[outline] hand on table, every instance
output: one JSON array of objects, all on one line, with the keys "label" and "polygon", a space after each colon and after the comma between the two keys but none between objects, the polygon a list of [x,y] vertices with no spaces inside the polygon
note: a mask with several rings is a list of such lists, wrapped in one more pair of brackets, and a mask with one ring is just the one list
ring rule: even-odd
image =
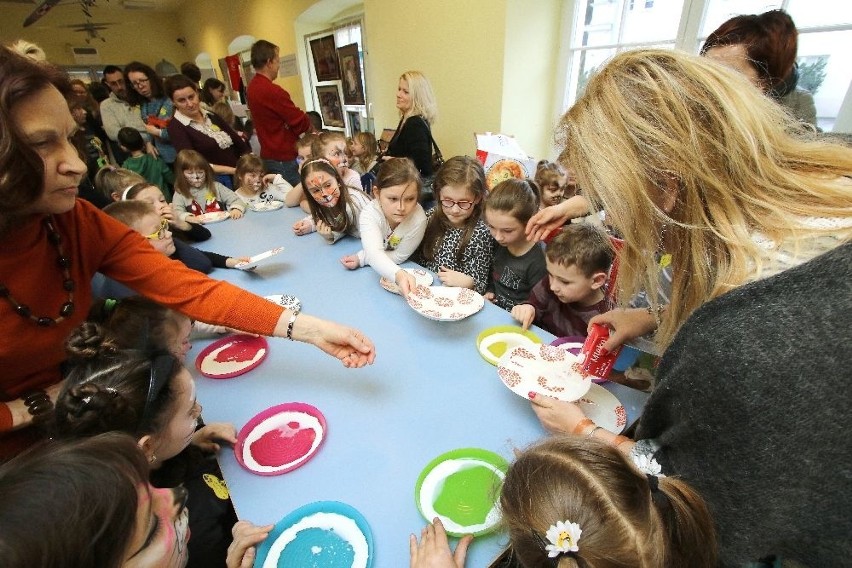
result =
[{"label": "hand on table", "polygon": [[407,299],[410,292],[416,288],[417,284],[415,278],[408,272],[400,268],[395,275],[395,282],[399,289],[402,296]]},{"label": "hand on table", "polygon": [[302,219],[295,222],[292,227],[294,234],[300,236],[305,235],[310,233],[314,230],[311,222],[307,219]]},{"label": "hand on table", "polygon": [[634,308],[632,309],[616,309],[594,316],[589,322],[589,330],[594,323],[606,326],[610,329],[610,335],[608,339],[602,346],[609,353],[626,342],[655,331],[657,325],[653,315],[643,308]]},{"label": "hand on table", "polygon": [[240,257],[230,257],[226,259],[225,263],[227,268],[234,268],[237,264],[241,263],[246,262],[246,263],[251,261],[251,257],[242,256]]},{"label": "hand on table", "polygon": [[536,313],[535,308],[530,304],[516,304],[511,311],[511,315],[515,320],[519,322],[524,330],[527,330],[534,321]]},{"label": "hand on table", "polygon": [[330,241],[333,239],[332,230],[330,226],[321,220],[317,220],[316,224],[317,228],[317,232],[327,240]]},{"label": "hand on table", "polygon": [[229,546],[227,551],[226,562],[227,568],[252,568],[256,555],[256,545],[263,541],[274,527],[274,525],[261,526],[256,526],[247,521],[239,521],[232,528],[233,541]]},{"label": "hand on table", "polygon": [[235,425],[228,423],[217,422],[208,424],[195,432],[192,437],[192,444],[207,452],[217,452],[221,449],[220,442],[225,442],[232,445],[237,444]]},{"label": "hand on table", "polygon": [[444,266],[441,266],[438,272],[438,277],[444,286],[463,287],[473,289],[475,285],[474,279],[468,275],[458,271],[452,270]]},{"label": "hand on table", "polygon": [[484,299],[492,303],[494,303],[495,298],[496,296],[494,292],[489,291],[484,294]]},{"label": "hand on table", "polygon": [[340,259],[341,262],[347,269],[352,270],[358,269],[360,267],[360,263],[357,255],[347,255]]},{"label": "hand on table", "polygon": [[238,209],[234,208],[229,210],[229,214],[231,218],[235,220],[238,219],[242,218],[244,215],[242,211]]},{"label": "hand on table", "polygon": [[428,524],[422,529],[420,542],[414,534],[409,536],[410,552],[410,568],[464,568],[466,553],[469,545],[474,538],[469,534],[460,539],[453,553],[450,548],[446,533],[440,519],[436,517],[432,523]]},{"label": "hand on table", "polygon": [[571,433],[580,421],[587,418],[579,406],[572,402],[566,402],[537,393],[531,392],[529,396],[532,408],[544,428],[548,431],[555,434],[566,433]]},{"label": "hand on table", "polygon": [[[362,367],[368,364],[372,364],[375,358],[375,348],[371,340],[358,330],[302,313],[296,317],[291,337],[295,340],[309,343],[340,360],[345,367],[354,368]],[[285,315],[289,312],[285,311]]]}]

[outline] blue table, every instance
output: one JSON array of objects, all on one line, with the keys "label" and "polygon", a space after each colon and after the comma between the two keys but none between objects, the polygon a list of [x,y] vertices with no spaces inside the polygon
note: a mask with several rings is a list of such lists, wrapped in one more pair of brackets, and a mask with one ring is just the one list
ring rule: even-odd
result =
[{"label": "blue table", "polygon": [[[263,213],[249,212],[244,219],[208,225],[214,237],[198,247],[232,256],[256,254],[281,245],[286,250],[252,272],[217,269],[211,276],[229,281],[261,295],[294,293],[302,302],[304,312],[358,327],[374,341],[377,352],[376,364],[352,371],[310,345],[271,338],[268,358],[255,370],[231,380],[213,380],[202,377],[194,367],[194,356],[211,341],[197,341],[188,357],[206,421],[233,422],[238,430],[259,411],[284,402],[306,402],[322,410],[328,425],[326,441],[312,460],[297,470],[275,477],[261,477],[245,471],[226,448],[219,459],[239,517],[260,524],[275,523],[295,508],[319,500],[335,500],[351,504],[365,516],[373,531],[376,568],[397,568],[408,565],[408,534],[418,534],[424,523],[414,502],[415,481],[423,468],[435,457],[455,448],[478,447],[494,451],[511,462],[514,448],[521,448],[546,435],[526,400],[509,391],[496,375],[496,368],[481,359],[474,343],[479,332],[490,326],[515,323],[507,312],[487,303],[481,312],[459,322],[438,322],[426,319],[409,308],[403,299],[380,288],[378,275],[369,267],[348,272],[337,259],[360,249],[360,242],[350,237],[330,246],[317,234],[295,237],[290,227],[303,213],[295,208]],[[476,538],[469,551],[469,566],[485,566],[507,541],[502,534]],[[635,420],[647,395],[620,385],[605,384],[625,405],[630,423]],[[555,338],[537,327],[534,331],[547,343]]]}]

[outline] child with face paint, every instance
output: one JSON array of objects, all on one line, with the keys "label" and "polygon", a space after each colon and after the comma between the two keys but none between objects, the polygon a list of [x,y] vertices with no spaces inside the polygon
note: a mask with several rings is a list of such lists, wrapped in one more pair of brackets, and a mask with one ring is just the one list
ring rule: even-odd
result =
[{"label": "child with face paint", "polygon": [[301,169],[301,185],[309,195],[308,204],[311,214],[293,225],[293,230],[296,235],[304,235],[316,231],[330,243],[334,243],[347,234],[360,239],[359,220],[361,212],[371,201],[370,197],[358,189],[346,186],[335,166],[325,159],[320,158],[304,163]]},{"label": "child with face paint", "polygon": [[[183,562],[157,564],[164,566],[183,566],[188,555],[188,566],[223,566],[231,540],[231,528],[237,521],[213,454],[219,450],[222,443],[236,444],[236,432],[232,424],[212,423],[199,428],[201,408],[196,399],[194,381],[182,363],[188,347],[189,321],[186,317],[152,303],[128,300],[128,304],[102,314],[102,323],[85,322],[72,333],[66,345],[69,356],[67,380],[57,400],[52,423],[55,439],[79,439],[109,432],[121,432],[133,436],[148,461],[150,481],[156,487],[171,487],[182,484],[188,493],[186,502],[189,515],[168,524],[163,529],[174,529],[175,537],[184,541],[170,556]],[[192,537],[186,546],[187,523]]]},{"label": "child with face paint", "polygon": [[344,135],[339,132],[330,131],[319,134],[314,140],[312,144],[312,154],[314,158],[324,158],[336,168],[341,178],[347,186],[360,189],[363,189],[359,173],[349,167],[349,160],[347,152],[347,141]]},{"label": "child with face paint", "polygon": [[234,191],[238,197],[244,201],[249,209],[256,210],[266,204],[274,201],[285,202],[287,193],[293,188],[280,174],[274,182],[264,186],[263,181],[263,161],[257,156],[253,154],[245,154],[237,162],[235,176],[239,187]]},{"label": "child with face paint", "polygon": [[209,162],[197,151],[186,149],[180,151],[175,162],[175,191],[172,203],[174,210],[182,220],[192,223],[201,223],[199,216],[205,213],[221,211],[228,211],[232,219],[238,219],[242,217],[245,211],[246,205],[234,192],[217,181]]},{"label": "child with face paint", "polygon": [[427,222],[426,214],[419,202],[422,183],[419,173],[412,161],[406,158],[395,158],[384,162],[379,171],[373,192],[376,197],[361,213],[359,224],[363,249],[356,254],[343,257],[341,261],[346,268],[353,270],[369,264],[383,277],[396,283],[404,297],[417,285],[413,277],[398,266],[413,254],[423,239]]}]

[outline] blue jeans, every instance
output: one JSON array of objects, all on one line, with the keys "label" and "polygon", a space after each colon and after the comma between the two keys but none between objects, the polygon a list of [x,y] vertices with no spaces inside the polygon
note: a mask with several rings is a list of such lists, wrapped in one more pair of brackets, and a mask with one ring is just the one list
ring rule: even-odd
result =
[{"label": "blue jeans", "polygon": [[279,173],[289,183],[293,186],[295,186],[300,183],[300,178],[296,161],[280,161],[267,159],[263,159],[264,167],[268,173]]}]

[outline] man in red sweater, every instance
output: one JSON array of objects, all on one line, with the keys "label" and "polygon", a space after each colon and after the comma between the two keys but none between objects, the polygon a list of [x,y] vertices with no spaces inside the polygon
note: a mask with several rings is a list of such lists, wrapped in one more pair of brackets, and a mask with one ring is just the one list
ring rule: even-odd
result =
[{"label": "man in red sweater", "polygon": [[273,82],[278,77],[279,63],[279,48],[266,40],[259,40],[251,46],[251,62],[256,72],[247,89],[247,99],[261,147],[261,157],[268,172],[279,173],[293,186],[299,183],[298,167],[295,160],[297,155],[295,143],[301,134],[312,129],[309,117],[294,104],[288,92]]}]

